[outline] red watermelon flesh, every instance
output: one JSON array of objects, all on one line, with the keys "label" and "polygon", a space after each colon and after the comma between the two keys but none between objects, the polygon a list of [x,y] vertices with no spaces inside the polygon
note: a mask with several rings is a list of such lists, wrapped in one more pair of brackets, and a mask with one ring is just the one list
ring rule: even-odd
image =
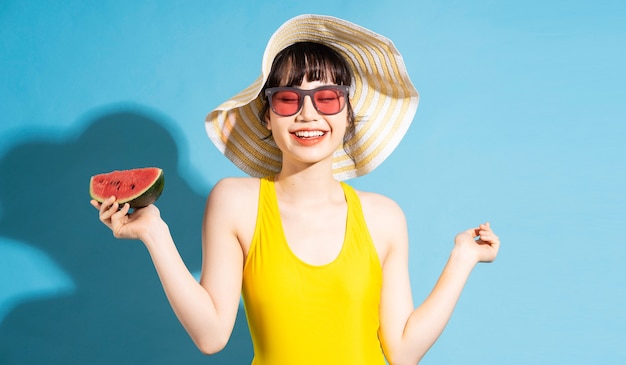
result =
[{"label": "red watermelon flesh", "polygon": [[103,202],[112,196],[116,196],[116,201],[121,205],[129,203],[132,208],[141,208],[149,205],[155,202],[160,196],[164,187],[164,175],[162,169],[154,167],[143,168],[124,170],[119,170],[92,176],[90,182],[90,194],[93,199],[99,202]]}]

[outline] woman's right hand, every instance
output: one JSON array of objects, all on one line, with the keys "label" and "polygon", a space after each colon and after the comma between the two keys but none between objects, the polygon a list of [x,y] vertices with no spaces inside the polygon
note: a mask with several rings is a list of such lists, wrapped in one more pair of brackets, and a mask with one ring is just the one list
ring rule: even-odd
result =
[{"label": "woman's right hand", "polygon": [[158,208],[153,205],[138,209],[129,214],[130,206],[127,202],[121,208],[113,196],[101,203],[94,200],[90,201],[91,205],[99,210],[99,217],[100,221],[110,228],[115,238],[123,239],[137,239],[142,240],[150,230],[151,226],[162,222]]}]

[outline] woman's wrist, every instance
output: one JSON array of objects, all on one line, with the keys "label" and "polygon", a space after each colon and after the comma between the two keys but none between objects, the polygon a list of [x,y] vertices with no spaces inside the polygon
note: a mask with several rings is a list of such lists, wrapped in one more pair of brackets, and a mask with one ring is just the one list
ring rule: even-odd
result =
[{"label": "woman's wrist", "polygon": [[479,261],[476,253],[466,247],[462,245],[455,245],[451,252],[450,257],[450,262],[457,266],[466,270],[470,272]]},{"label": "woman's wrist", "polygon": [[169,237],[170,233],[168,225],[164,221],[159,219],[158,221],[151,225],[147,227],[143,231],[140,235],[140,240],[149,248],[156,246],[161,241],[166,237]]}]

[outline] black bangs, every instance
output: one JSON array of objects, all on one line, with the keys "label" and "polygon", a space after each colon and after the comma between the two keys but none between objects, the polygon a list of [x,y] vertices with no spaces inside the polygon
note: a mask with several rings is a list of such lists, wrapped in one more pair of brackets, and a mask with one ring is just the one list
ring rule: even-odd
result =
[{"label": "black bangs", "polygon": [[335,51],[329,47],[318,43],[308,42],[298,42],[286,48],[275,57],[272,67],[272,71],[265,85],[265,88],[281,86],[297,86],[301,85],[305,77],[309,81],[320,81],[342,85],[351,85],[352,77],[349,66],[344,59]]}]

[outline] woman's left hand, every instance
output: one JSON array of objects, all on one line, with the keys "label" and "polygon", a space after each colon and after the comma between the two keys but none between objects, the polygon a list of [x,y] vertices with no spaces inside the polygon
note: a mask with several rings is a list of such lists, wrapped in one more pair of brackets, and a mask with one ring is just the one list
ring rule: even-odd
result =
[{"label": "woman's left hand", "polygon": [[498,236],[492,230],[488,221],[478,227],[469,229],[458,234],[455,238],[455,248],[467,254],[468,254],[478,262],[491,262],[495,260],[500,246],[500,241]]}]

